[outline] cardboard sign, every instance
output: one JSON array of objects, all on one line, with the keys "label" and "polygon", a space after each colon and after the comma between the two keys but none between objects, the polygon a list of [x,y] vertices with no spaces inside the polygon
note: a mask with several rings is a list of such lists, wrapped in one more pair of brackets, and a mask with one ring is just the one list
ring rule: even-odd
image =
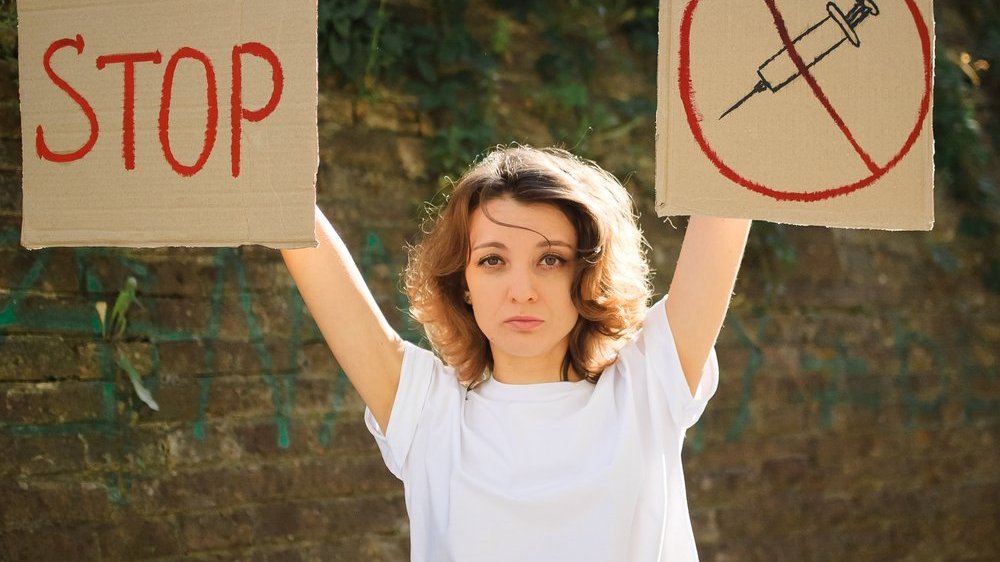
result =
[{"label": "cardboard sign", "polygon": [[929,230],[933,224],[933,143],[931,110],[933,86],[933,16],[931,0],[739,0],[661,0],[656,157],[657,212],[660,216],[697,214],[758,219],[791,224],[902,230]]},{"label": "cardboard sign", "polygon": [[316,0],[270,1],[19,0],[19,69],[23,148],[23,211],[22,244],[30,249],[46,246],[231,246],[254,243],[275,247],[314,246],[315,179],[318,164],[316,43],[317,11]]}]

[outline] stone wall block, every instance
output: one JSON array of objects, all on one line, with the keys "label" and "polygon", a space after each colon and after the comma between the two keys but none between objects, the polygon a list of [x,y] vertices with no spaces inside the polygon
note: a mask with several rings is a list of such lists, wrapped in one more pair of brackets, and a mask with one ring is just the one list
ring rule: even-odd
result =
[{"label": "stone wall block", "polygon": [[8,530],[0,530],[0,559],[21,562],[50,562],[54,560],[99,560],[102,554],[98,536],[93,527],[76,525],[68,527],[42,526],[32,529]]},{"label": "stone wall block", "polygon": [[255,514],[253,508],[208,512],[195,514],[187,514],[180,517],[181,538],[185,549],[189,553],[205,550],[214,550],[229,549],[233,547],[253,545],[255,538]]},{"label": "stone wall block", "polygon": [[[21,181],[22,175],[19,162],[15,164],[8,161],[0,161],[0,217],[10,217],[20,219],[22,207],[22,198]],[[20,241],[20,231],[18,227],[9,231],[16,235],[16,239]],[[6,231],[3,225],[3,221],[0,221],[0,232]]]},{"label": "stone wall block", "polygon": [[319,126],[323,130],[354,126],[354,97],[336,89],[335,85],[324,81],[321,85],[319,93],[318,113],[317,117]]},{"label": "stone wall block", "polygon": [[90,482],[69,482],[58,479],[34,479],[4,483],[0,488],[0,492],[5,508],[0,515],[0,524],[5,529],[14,529],[39,526],[44,524],[65,525],[85,523],[97,523],[107,520],[115,511],[114,505],[109,501],[103,484]]},{"label": "stone wall block", "polygon": [[177,524],[173,518],[148,519],[130,514],[101,527],[98,531],[102,555],[110,560],[143,560],[175,556],[183,551],[177,539],[178,533]]},{"label": "stone wall block", "polygon": [[0,432],[0,449],[6,462],[0,465],[0,479],[11,481],[17,477],[49,474],[72,473],[82,470],[85,463],[85,444],[77,434],[46,434],[44,427],[26,428],[23,435],[11,435]]},{"label": "stone wall block", "polygon": [[91,340],[77,337],[56,337],[33,334],[18,335],[14,334],[0,339],[0,349],[7,361],[0,363],[0,381],[15,382],[53,382],[65,379],[92,380],[102,377],[99,356],[99,345]]},{"label": "stone wall block", "polygon": [[104,418],[106,412],[103,394],[105,383],[76,381],[62,381],[41,383],[0,383],[0,418],[9,423],[43,425],[61,423],[98,421]]},{"label": "stone wall block", "polygon": [[411,97],[395,95],[388,92],[381,95],[377,94],[373,97],[360,99],[355,103],[354,110],[355,117],[359,125],[375,131],[390,131],[404,135],[415,135],[420,133],[420,116],[416,109],[416,100]]}]

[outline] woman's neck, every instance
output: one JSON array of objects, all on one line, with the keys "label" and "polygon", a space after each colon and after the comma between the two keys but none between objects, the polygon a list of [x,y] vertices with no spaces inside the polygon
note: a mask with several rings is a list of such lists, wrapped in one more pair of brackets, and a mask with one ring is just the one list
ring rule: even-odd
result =
[{"label": "woman's neck", "polygon": [[[531,357],[524,357],[507,355],[494,351],[494,362],[492,375],[497,381],[507,384],[536,384],[562,381],[563,363],[566,352],[566,346],[559,346],[543,356]],[[574,382],[582,379],[570,365],[567,379]]]}]

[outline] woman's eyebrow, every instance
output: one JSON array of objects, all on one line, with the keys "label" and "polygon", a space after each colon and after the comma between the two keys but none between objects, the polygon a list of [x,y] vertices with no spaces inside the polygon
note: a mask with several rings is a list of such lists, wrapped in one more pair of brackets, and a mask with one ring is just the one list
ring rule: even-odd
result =
[{"label": "woman's eyebrow", "polygon": [[[570,249],[574,249],[573,246],[566,242],[558,240],[542,240],[535,246],[540,248],[543,247],[562,246]],[[477,245],[472,248],[473,251],[483,248],[491,247],[504,250],[508,249],[506,245],[501,242],[495,241],[489,241]]]},{"label": "woman's eyebrow", "polygon": [[473,247],[472,250],[474,251],[483,248],[491,247],[501,249],[507,250],[507,246],[500,242],[485,242],[480,244]]}]

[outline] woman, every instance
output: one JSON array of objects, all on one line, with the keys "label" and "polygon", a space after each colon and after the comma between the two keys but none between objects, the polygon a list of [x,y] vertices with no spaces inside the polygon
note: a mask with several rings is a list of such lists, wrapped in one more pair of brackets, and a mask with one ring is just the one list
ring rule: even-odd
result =
[{"label": "woman", "polygon": [[405,278],[414,317],[422,323],[436,354],[401,340],[381,314],[338,235],[317,209],[318,248],[282,251],[286,263],[335,356],[368,407],[364,416],[390,470],[404,482],[413,561],[697,560],[679,459],[684,433],[699,417],[718,382],[713,348],[725,314],[749,230],[749,220],[691,217],[667,299],[649,307],[648,269],[632,203],[623,187],[607,172],[564,151],[500,147],[467,171],[423,240],[412,248]]}]

